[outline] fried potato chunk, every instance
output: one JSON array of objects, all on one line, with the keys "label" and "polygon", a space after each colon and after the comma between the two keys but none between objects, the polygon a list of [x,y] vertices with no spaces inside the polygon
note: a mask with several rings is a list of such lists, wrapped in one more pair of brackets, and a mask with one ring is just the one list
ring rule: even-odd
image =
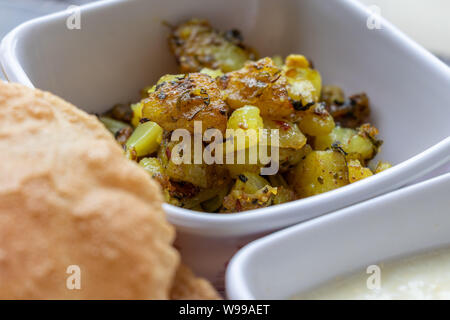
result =
[{"label": "fried potato chunk", "polygon": [[291,54],[286,59],[283,68],[283,75],[287,81],[287,89],[290,101],[297,112],[298,124],[302,132],[308,135],[313,136],[328,134],[334,128],[335,124],[333,118],[326,109],[324,103],[318,103],[321,94],[322,86],[322,81],[320,73],[312,67],[310,63],[303,55]]},{"label": "fried potato chunk", "polygon": [[339,148],[346,153],[348,159],[356,159],[364,164],[375,157],[383,141],[375,139],[379,131],[374,127],[368,124],[364,124],[357,130],[346,128],[336,127],[332,132],[327,135],[315,137],[315,150],[325,150],[331,148]]},{"label": "fried potato chunk", "polygon": [[[181,182],[186,182],[198,187],[206,188],[212,187],[215,182],[216,184],[219,178],[216,171],[216,166],[212,165],[208,165],[204,162],[197,164],[194,163],[194,146],[191,144],[190,157],[187,158],[188,150],[184,150],[178,147],[182,146],[182,142],[171,142],[164,140],[158,152],[158,158],[161,159],[162,164],[165,173],[171,180]],[[176,164],[173,160],[176,152],[183,153],[187,153],[183,155],[187,157],[186,163]]]},{"label": "fried potato chunk", "polygon": [[335,128],[335,123],[333,118],[324,107],[322,103],[318,103],[309,111],[302,112],[299,122],[298,120],[298,125],[301,131],[306,134],[315,137],[328,134]]},{"label": "fried potato chunk", "polygon": [[255,62],[249,62],[241,69],[227,74],[217,79],[219,87],[223,92],[224,97],[229,106],[233,109],[237,109],[246,105],[252,105],[259,108],[263,117],[271,119],[292,119],[295,114],[295,110],[289,99],[286,79],[282,74],[282,70],[276,66],[270,58],[264,58]]},{"label": "fried potato chunk", "polygon": [[180,71],[184,73],[194,72],[198,72],[205,67],[212,69],[220,69],[225,72],[228,72],[242,68],[247,60],[254,60],[256,56],[253,50],[245,47],[242,42],[242,37],[240,32],[234,29],[223,33],[216,30],[206,20],[192,19],[174,28],[169,37],[169,45],[173,54],[174,54],[180,67]]},{"label": "fried potato chunk", "polygon": [[337,151],[328,150],[326,151],[314,151],[310,153],[294,168],[292,174],[290,176],[292,185],[299,198],[304,198],[326,192],[349,184],[348,173],[345,156],[341,153]]},{"label": "fried potato chunk", "polygon": [[277,188],[272,188],[267,180],[257,174],[249,172],[244,173],[239,175],[238,178],[229,195],[224,198],[222,212],[225,213],[241,212],[242,211],[255,209],[269,206],[272,204],[274,197],[277,193]]},{"label": "fried potato chunk", "polygon": [[157,123],[169,132],[182,127],[192,133],[194,132],[194,121],[202,121],[202,130],[203,132],[209,128],[217,128],[224,134],[227,124],[227,106],[221,98],[221,94],[215,82],[210,76],[200,73],[195,73],[177,77],[169,81],[164,81],[160,83],[155,87],[154,91],[149,93],[149,97],[143,100],[142,117],[148,119]]},{"label": "fried potato chunk", "polygon": [[308,105],[313,104],[318,101],[321,92],[322,82],[320,73],[311,67],[309,62],[303,55],[291,54],[286,59],[283,68],[283,74],[287,79],[287,88],[289,96],[294,102],[294,106],[300,110],[303,109],[308,109]]},{"label": "fried potato chunk", "polygon": [[377,174],[382,172],[386,170],[391,168],[393,166],[390,163],[382,161],[379,161],[377,164],[376,169],[375,167],[374,173]]},{"label": "fried potato chunk", "polygon": [[291,169],[300,163],[307,155],[313,151],[313,150],[309,144],[306,144],[302,149],[282,148],[279,149],[279,154],[280,172],[285,172]]},{"label": "fried potato chunk", "polygon": [[295,123],[288,122],[276,120],[264,120],[264,128],[268,130],[279,130],[279,148],[287,148],[300,149],[304,147],[307,141],[306,137],[303,134]]},{"label": "fried potato chunk", "polygon": [[362,180],[373,175],[373,172],[368,168],[362,166],[359,160],[351,160],[348,162],[349,182],[352,183]]}]

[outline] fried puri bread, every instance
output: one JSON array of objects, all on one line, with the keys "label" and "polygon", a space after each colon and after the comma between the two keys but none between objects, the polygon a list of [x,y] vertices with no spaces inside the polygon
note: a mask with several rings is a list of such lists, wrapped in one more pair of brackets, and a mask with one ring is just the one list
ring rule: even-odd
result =
[{"label": "fried puri bread", "polygon": [[181,263],[176,273],[174,284],[171,291],[170,298],[174,300],[218,300],[222,298],[219,295],[209,282],[202,278],[196,277],[192,271],[188,267]]},{"label": "fried puri bread", "polygon": [[166,220],[161,205],[163,200],[158,185],[141,169],[123,156],[123,151],[95,117],[87,114],[52,94],[27,88],[20,85],[0,83],[0,298],[13,299],[169,299],[170,291],[179,262],[179,255],[172,246],[176,231]]}]

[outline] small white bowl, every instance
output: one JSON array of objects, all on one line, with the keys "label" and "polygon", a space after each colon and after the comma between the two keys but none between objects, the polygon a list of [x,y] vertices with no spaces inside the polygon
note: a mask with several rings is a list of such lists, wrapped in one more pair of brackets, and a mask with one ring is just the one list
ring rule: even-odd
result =
[{"label": "small white bowl", "polygon": [[226,275],[227,294],[230,299],[288,299],[297,294],[303,293],[326,282],[349,274],[357,270],[365,270],[368,266],[411,254],[444,246],[450,244],[450,217],[449,213],[450,199],[448,195],[450,188],[450,174],[445,175],[399,190],[287,229],[255,241],[243,248],[231,261]]},{"label": "small white bowl", "polygon": [[324,83],[341,85],[348,94],[366,91],[371,99],[373,108],[373,122],[380,130],[385,141],[379,158],[397,164],[394,168],[365,180],[325,194],[273,207],[232,215],[205,214],[165,205],[169,220],[177,226],[179,233],[178,244],[187,261],[201,274],[213,280],[221,281],[225,263],[237,248],[260,235],[337,210],[403,186],[449,161],[450,157],[450,72],[447,66],[381,18],[381,29],[368,29],[367,22],[372,14],[355,0],[281,0],[233,0],[223,1],[197,0],[112,0],[93,3],[81,8],[81,29],[70,30],[65,26],[71,12],[62,12],[27,22],[14,30],[3,39],[0,49],[1,64],[9,80],[51,91],[89,112],[102,112],[119,102],[137,101],[140,88],[155,82],[162,74],[177,72],[175,60],[169,52],[166,40],[168,30],[161,22],[166,21],[174,24],[191,17],[207,17],[217,28],[241,28],[247,42],[259,50],[264,57],[276,54],[303,53],[312,59],[324,77]]}]

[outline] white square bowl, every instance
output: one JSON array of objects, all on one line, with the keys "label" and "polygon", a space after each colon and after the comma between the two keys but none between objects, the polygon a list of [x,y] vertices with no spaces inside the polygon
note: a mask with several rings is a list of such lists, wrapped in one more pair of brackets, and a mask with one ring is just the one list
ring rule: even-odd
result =
[{"label": "white square bowl", "polygon": [[329,281],[344,277],[354,272],[364,272],[368,266],[385,262],[396,258],[442,247],[450,244],[450,217],[449,213],[450,201],[448,194],[450,187],[450,173],[442,176],[372,199],[339,211],[278,232],[253,242],[242,249],[231,261],[226,276],[227,292],[229,299],[288,299],[308,291]]},{"label": "white square bowl", "polygon": [[163,74],[176,72],[177,67],[166,43],[167,29],[162,22],[167,21],[174,24],[191,17],[207,17],[218,29],[237,28],[241,29],[247,42],[259,50],[262,56],[277,54],[302,53],[313,59],[325,82],[342,86],[347,93],[367,92],[372,102],[373,122],[380,130],[385,141],[379,157],[396,164],[394,168],[363,181],[317,196],[281,205],[233,215],[206,214],[166,205],[167,218],[178,227],[178,244],[187,261],[201,274],[220,283],[226,261],[236,249],[258,236],[362,201],[403,186],[449,161],[450,157],[450,73],[447,66],[381,18],[381,30],[367,28],[367,20],[371,13],[354,0],[281,0],[235,0],[221,1],[199,0],[112,0],[94,3],[81,8],[81,30],[69,30],[65,23],[71,12],[64,12],[37,19],[21,25],[3,39],[0,49],[0,60],[8,80],[52,91],[88,112],[100,113],[119,102],[137,101],[140,88],[155,82]]}]

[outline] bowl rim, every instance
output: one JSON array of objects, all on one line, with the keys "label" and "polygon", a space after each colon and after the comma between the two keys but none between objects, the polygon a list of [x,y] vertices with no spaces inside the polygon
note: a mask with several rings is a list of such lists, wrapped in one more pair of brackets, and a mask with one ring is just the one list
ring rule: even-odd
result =
[{"label": "bowl rim", "polygon": [[[62,10],[31,19],[20,24],[7,33],[0,42],[0,68],[8,82],[16,82],[31,88],[35,88],[32,82],[27,75],[20,63],[17,54],[17,44],[22,35],[42,23],[45,23],[49,21],[54,21],[63,18],[65,18],[71,13],[67,10]],[[101,9],[107,6],[115,5],[121,3],[126,3],[128,0],[98,0],[98,1],[77,6],[81,9],[79,10],[92,10]]]},{"label": "bowl rim", "polygon": [[248,268],[252,265],[252,260],[254,256],[259,254],[269,246],[275,243],[282,243],[291,237],[315,228],[325,228],[330,229],[335,221],[351,217],[357,214],[367,208],[376,206],[380,203],[391,202],[406,195],[419,192],[431,186],[446,184],[450,181],[450,172],[449,173],[412,185],[354,205],[337,211],[332,214],[327,215],[302,223],[289,227],[253,241],[242,248],[235,254],[228,265],[226,272],[226,290],[228,298],[234,300],[254,300],[256,298],[250,289],[247,273]]},{"label": "bowl rim", "polygon": [[[367,179],[315,196],[265,208],[231,214],[225,214],[203,213],[166,204],[164,206],[169,221],[176,225],[180,230],[198,234],[216,237],[240,236],[267,232],[281,228],[346,207],[401,187],[450,161],[450,136],[416,155],[396,165],[392,168]],[[30,20],[18,26],[5,36],[0,45],[0,65],[8,81],[20,83],[30,87],[34,87],[20,63],[17,54],[17,45],[19,40],[25,33],[43,23],[64,18],[69,14],[66,10]],[[388,31],[387,36],[392,37],[417,55],[431,68],[445,75],[450,84],[450,68],[428,51],[411,39],[382,17],[379,17],[384,29]],[[336,0],[340,5],[345,6],[352,10],[355,15],[366,18],[372,14],[366,6],[355,0]],[[128,0],[103,0],[79,6],[81,10],[100,10],[106,7],[128,3]],[[339,203],[331,210],[319,210],[319,203],[334,202]],[[355,201],[344,203],[343,199],[358,194]],[[321,213],[304,214],[302,220],[298,211],[313,213],[315,209]]]},{"label": "bowl rim", "polygon": [[[293,201],[270,207],[230,214],[219,214],[198,212],[178,207],[165,203],[164,208],[168,215],[168,220],[177,226],[180,230],[206,236],[218,237],[225,236],[239,236],[263,233],[276,230],[348,207],[352,206],[375,197],[391,192],[415,180],[446,163],[450,162],[450,137],[447,138],[422,152],[398,164],[387,170],[368,178],[319,195]],[[300,204],[302,204],[301,210],[311,211],[321,203],[328,202],[337,202],[341,199],[354,196],[359,193],[359,199],[349,205],[341,205],[320,214],[315,214],[305,219],[298,219]],[[378,191],[373,189],[381,189],[385,191]]]}]

